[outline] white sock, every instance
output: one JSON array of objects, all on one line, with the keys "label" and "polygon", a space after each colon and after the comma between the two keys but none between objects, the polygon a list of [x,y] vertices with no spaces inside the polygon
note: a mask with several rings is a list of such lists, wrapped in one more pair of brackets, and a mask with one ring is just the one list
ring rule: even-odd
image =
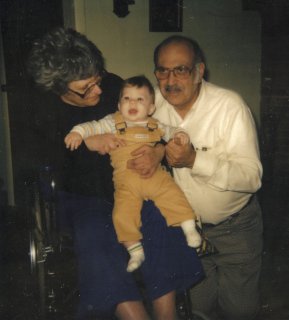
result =
[{"label": "white sock", "polygon": [[196,229],[196,224],[195,220],[191,219],[193,220],[187,220],[181,223],[181,227],[186,237],[186,238],[188,245],[188,246],[196,248],[200,246],[202,240],[200,235]]},{"label": "white sock", "polygon": [[130,259],[128,263],[127,270],[129,272],[131,272],[135,270],[140,267],[140,266],[145,259],[144,252],[142,245],[140,242],[138,242],[127,248],[128,251],[130,255]]}]

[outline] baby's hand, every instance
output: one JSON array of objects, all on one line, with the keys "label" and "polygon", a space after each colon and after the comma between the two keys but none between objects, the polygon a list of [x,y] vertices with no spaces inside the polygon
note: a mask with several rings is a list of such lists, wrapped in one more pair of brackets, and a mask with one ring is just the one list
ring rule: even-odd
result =
[{"label": "baby's hand", "polygon": [[69,132],[71,133],[67,134],[64,140],[65,144],[66,144],[66,148],[70,149],[72,151],[77,149],[81,144],[83,140],[80,134],[76,132]]},{"label": "baby's hand", "polygon": [[180,145],[185,145],[190,143],[190,139],[188,134],[186,132],[182,131],[178,131],[174,134],[174,138],[173,139],[175,144]]},{"label": "baby's hand", "polygon": [[104,155],[111,152],[113,150],[126,145],[125,141],[116,137],[115,134],[109,133],[104,133],[106,134],[101,134],[95,135],[85,139],[84,141],[86,145],[90,151],[97,151],[99,154]]}]

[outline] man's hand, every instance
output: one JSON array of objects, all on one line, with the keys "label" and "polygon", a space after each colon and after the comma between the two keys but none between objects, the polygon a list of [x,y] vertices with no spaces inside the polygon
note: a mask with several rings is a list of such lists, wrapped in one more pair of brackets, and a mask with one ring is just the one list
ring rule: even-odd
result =
[{"label": "man's hand", "polygon": [[115,149],[122,146],[125,146],[125,141],[121,139],[118,139],[114,134],[108,133],[106,134],[102,134],[93,136],[86,139],[84,141],[87,147],[90,151],[96,151],[100,154],[102,155],[106,154]]},{"label": "man's hand", "polygon": [[79,133],[75,132],[71,132],[67,134],[64,140],[66,147],[72,151],[77,149],[81,144],[83,140],[81,135]]},{"label": "man's hand", "polygon": [[192,144],[186,143],[188,144],[183,144],[177,139],[172,139],[174,140],[170,140],[166,146],[166,158],[169,165],[173,167],[180,168],[185,167],[192,168],[194,164],[196,155],[196,152]]},{"label": "man's hand", "polygon": [[164,153],[165,149],[163,145],[159,144],[154,147],[148,146],[146,145],[139,148],[132,152],[133,159],[128,160],[127,164],[127,168],[130,169],[135,170],[141,177],[142,178],[150,178],[155,172],[159,165],[159,164],[164,156]]}]

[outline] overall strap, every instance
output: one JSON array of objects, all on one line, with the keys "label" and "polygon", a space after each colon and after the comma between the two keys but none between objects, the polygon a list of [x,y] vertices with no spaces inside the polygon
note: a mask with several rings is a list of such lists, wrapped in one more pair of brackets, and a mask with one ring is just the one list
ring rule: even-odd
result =
[{"label": "overall strap", "polygon": [[157,129],[158,129],[158,124],[157,120],[151,117],[149,117],[147,126],[149,130],[149,131],[153,131]]},{"label": "overall strap", "polygon": [[118,134],[124,134],[127,127],[126,122],[125,122],[123,117],[122,114],[118,111],[114,113],[115,128],[116,128]]}]

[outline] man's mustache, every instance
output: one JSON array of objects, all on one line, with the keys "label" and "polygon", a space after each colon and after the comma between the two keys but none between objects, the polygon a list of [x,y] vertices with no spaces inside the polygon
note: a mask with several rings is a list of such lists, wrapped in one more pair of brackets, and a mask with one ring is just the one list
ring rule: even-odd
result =
[{"label": "man's mustache", "polygon": [[176,85],[166,85],[165,87],[165,91],[169,93],[170,92],[180,92],[181,90],[181,88]]}]

